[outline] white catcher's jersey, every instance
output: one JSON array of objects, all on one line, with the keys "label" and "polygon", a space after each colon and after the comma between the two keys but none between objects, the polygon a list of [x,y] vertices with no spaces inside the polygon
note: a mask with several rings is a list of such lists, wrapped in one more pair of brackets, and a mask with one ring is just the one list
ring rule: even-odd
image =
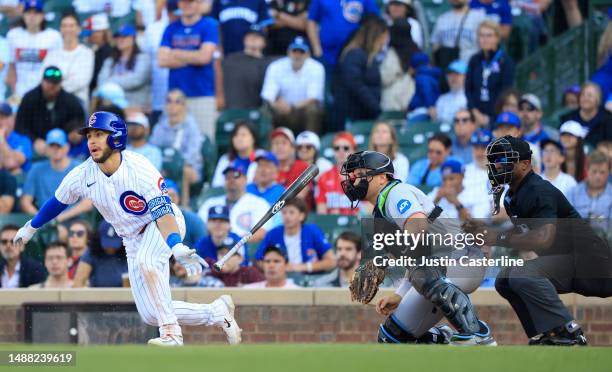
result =
[{"label": "white catcher's jersey", "polygon": [[[90,199],[106,221],[112,225],[119,236],[126,238],[135,238],[145,226],[153,221],[147,204],[153,198],[168,194],[163,178],[159,172],[144,156],[128,150],[121,151],[122,159],[121,164],[117,170],[110,176],[105,175],[91,157],[68,173],[61,183],[55,193],[55,197],[64,204],[73,204],[79,199]],[[177,209],[173,205],[175,214]]]},{"label": "white catcher's jersey", "polygon": [[[396,223],[400,222],[402,223],[416,213],[422,213],[428,216],[435,207],[431,200],[419,189],[409,184],[401,182],[391,187],[388,192],[384,201],[384,217],[391,222]],[[383,190],[379,198],[384,197],[385,190]],[[403,225],[398,227],[403,228]]]}]

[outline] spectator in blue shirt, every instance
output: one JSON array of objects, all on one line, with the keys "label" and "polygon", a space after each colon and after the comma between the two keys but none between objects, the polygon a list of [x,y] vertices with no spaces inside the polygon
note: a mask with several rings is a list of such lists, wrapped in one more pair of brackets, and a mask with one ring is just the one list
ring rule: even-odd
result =
[{"label": "spectator in blue shirt", "polygon": [[98,229],[99,241],[93,238],[92,247],[85,252],[81,258],[78,264],[73,283],[73,288],[90,287],[122,287],[122,275],[128,272],[126,254],[121,237],[117,235],[113,227],[107,222],[103,220]]},{"label": "spectator in blue shirt", "polygon": [[[230,223],[229,208],[224,205],[218,205],[209,208],[208,213],[207,228],[208,234],[201,238],[195,245],[196,252],[201,257],[216,262],[218,256],[217,251],[223,247],[228,246],[233,246],[235,242],[240,241],[240,235],[230,231],[231,227]],[[239,253],[244,258],[243,265],[248,266],[249,261],[247,251],[243,245]]]},{"label": "spectator in blue shirt", "polygon": [[[34,164],[28,173],[23,188],[23,193],[20,200],[20,205],[22,212],[30,214],[36,214],[43,203],[51,198],[64,178],[78,163],[68,157],[69,145],[66,133],[62,129],[56,128],[48,132],[46,136],[46,151],[48,160],[38,162]],[[59,223],[92,209],[92,204],[90,200],[85,199],[63,212],[56,218]]]},{"label": "spectator in blue shirt", "polygon": [[[186,234],[183,240],[184,244],[191,247],[203,237],[206,233],[206,227],[204,223],[197,214],[186,208],[180,208],[185,220],[186,228]],[[173,180],[165,179],[165,183],[168,191],[168,195],[173,203],[178,206],[180,206],[181,198],[179,188],[177,184]]]},{"label": "spectator in blue shirt", "polygon": [[310,4],[308,11],[308,17],[307,32],[313,53],[313,57],[322,58],[323,62],[326,67],[326,75],[329,80],[331,67],[335,66],[337,62],[342,48],[350,36],[358,27],[363,17],[369,14],[379,15],[379,10],[374,0],[348,0],[344,1],[330,0],[313,0]]},{"label": "spectator in blue shirt", "polygon": [[263,239],[256,254],[256,258],[259,265],[264,257],[264,252],[267,246],[278,246],[283,250],[287,252],[289,263],[287,271],[308,273],[315,272],[329,271],[335,268],[336,260],[329,243],[325,238],[322,232],[315,224],[304,224],[307,214],[307,207],[304,201],[298,198],[287,201],[282,211],[283,224],[270,230]]},{"label": "spectator in blue shirt", "polygon": [[15,123],[15,116],[12,107],[7,103],[0,103],[0,168],[14,174],[20,173],[29,169],[32,156],[32,142],[27,136],[20,134],[14,131]]},{"label": "spectator in blue shirt", "polygon": [[167,26],[164,32],[158,54],[158,63],[160,67],[170,69],[169,76],[168,90],[179,89],[186,95],[188,110],[198,123],[202,133],[213,139],[215,138],[216,105],[215,92],[215,77],[213,63],[213,55],[217,47],[219,38],[218,31],[218,23],[210,17],[202,17],[200,13],[201,1],[179,1],[179,8],[181,12],[181,18]]},{"label": "spectator in blue shirt", "polygon": [[472,146],[471,139],[473,134],[477,128],[473,119],[471,112],[465,108],[456,112],[453,120],[455,137],[453,141],[451,152],[452,156],[456,158],[462,162],[462,164],[468,164],[472,162]]},{"label": "spectator in blue shirt", "polygon": [[612,183],[609,182],[608,177],[610,173],[610,160],[603,152],[595,151],[589,155],[588,160],[587,178],[569,191],[567,198],[581,216],[585,218],[599,219],[605,225],[610,223],[609,221],[612,216]]},{"label": "spectator in blue shirt", "polygon": [[265,199],[270,205],[274,204],[285,190],[284,186],[276,182],[276,178],[278,173],[279,161],[273,153],[263,150],[259,150],[256,155],[255,159],[257,164],[253,181],[247,185],[247,192]]},{"label": "spectator in blue shirt", "polygon": [[222,43],[224,55],[227,56],[233,53],[243,51],[243,41],[244,36],[252,26],[257,26],[263,28],[273,23],[266,0],[214,0],[212,9],[211,16],[218,20],[221,28]]},{"label": "spectator in blue shirt", "polygon": [[410,63],[410,69],[411,73],[414,77],[415,83],[415,92],[409,104],[408,108],[410,112],[408,116],[409,121],[416,122],[428,121],[435,118],[435,105],[440,93],[440,89],[439,85],[441,73],[440,69],[436,67],[430,66],[430,61],[428,55],[422,52],[416,52],[411,56]]},{"label": "spectator in blue shirt", "polygon": [[427,158],[418,160],[410,167],[410,171],[407,183],[416,186],[424,185],[431,187],[441,186],[442,180],[441,165],[446,161],[450,154],[452,143],[451,139],[445,134],[441,133],[437,133],[428,140]]},{"label": "spectator in blue shirt", "polygon": [[512,25],[512,10],[508,0],[471,0],[470,4],[470,8],[475,9],[484,9],[488,18],[500,24],[502,39],[507,40],[510,36]]}]

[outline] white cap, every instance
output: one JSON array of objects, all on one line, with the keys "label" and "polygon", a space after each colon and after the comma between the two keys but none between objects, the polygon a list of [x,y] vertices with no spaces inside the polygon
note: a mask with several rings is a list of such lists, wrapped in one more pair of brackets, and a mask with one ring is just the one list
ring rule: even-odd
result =
[{"label": "white cap", "polygon": [[108,17],[106,13],[100,13],[93,15],[86,19],[83,25],[83,29],[91,31],[99,31],[106,30],[110,28],[110,23]]},{"label": "white cap", "polygon": [[572,120],[570,120],[565,122],[561,125],[560,130],[559,129],[560,134],[567,133],[580,138],[584,139],[588,133],[588,129],[584,128],[581,124],[576,121]]},{"label": "white cap", "polygon": [[311,131],[303,131],[297,136],[296,140],[296,144],[297,146],[309,144],[314,146],[317,151],[321,150],[320,149],[320,140],[318,136],[318,135]]},{"label": "white cap", "polygon": [[135,124],[140,125],[146,128],[150,127],[149,121],[145,114],[141,112],[131,112],[127,117],[126,123],[129,125],[130,124]]}]

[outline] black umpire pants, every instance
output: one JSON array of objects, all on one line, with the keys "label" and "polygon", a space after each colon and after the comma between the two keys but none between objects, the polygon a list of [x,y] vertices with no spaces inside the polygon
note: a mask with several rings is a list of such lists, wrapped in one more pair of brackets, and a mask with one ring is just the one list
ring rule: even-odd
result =
[{"label": "black umpire pants", "polygon": [[574,319],[557,294],[570,293],[576,293],[588,296],[607,297],[612,296],[612,279],[577,278],[575,257],[571,255],[552,255],[539,257],[533,260],[525,261],[524,266],[508,267],[502,270],[496,278],[495,286],[498,293],[503,297],[508,300],[519,318],[526,334],[530,338],[542,333],[564,325]]}]

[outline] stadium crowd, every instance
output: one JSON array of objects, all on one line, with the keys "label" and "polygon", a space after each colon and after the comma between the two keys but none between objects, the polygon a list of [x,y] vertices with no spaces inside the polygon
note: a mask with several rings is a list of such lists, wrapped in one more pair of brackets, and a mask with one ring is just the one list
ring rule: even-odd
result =
[{"label": "stadium crowd", "polygon": [[[553,36],[543,17],[554,2],[529,0],[445,0],[450,6],[429,26],[420,0],[390,0],[382,4],[369,0],[255,0],[233,1],[211,0],[0,0],[0,12],[9,29],[0,42],[0,215],[35,214],[69,171],[89,156],[86,142],[77,132],[92,111],[110,111],[125,119],[129,129],[129,149],[145,155],[164,175],[172,201],[181,207],[188,227],[185,242],[212,264],[243,236],[308,165],[316,163],[321,171],[315,181],[252,237],[251,244],[231,258],[220,273],[205,271],[202,276],[189,277],[179,263],[172,262],[172,286],[242,286],[249,288],[316,286],[347,286],[360,260],[361,240],[356,219],[372,210],[365,202],[354,210],[341,188],[340,168],[350,153],[367,148],[387,154],[393,161],[396,178],[421,188],[452,217],[492,219],[492,201],[488,195],[485,148],[492,139],[510,134],[532,144],[534,170],[562,191],[582,216],[604,220],[612,218],[612,20],[600,38],[597,70],[589,81],[567,87],[561,105],[567,112],[552,122],[546,115],[540,96],[516,90],[516,63],[506,48],[517,13],[529,16],[529,51],[534,51]],[[88,200],[82,200],[57,217],[51,232],[21,252],[12,245],[18,222],[5,224],[0,230],[0,262],[1,288],[121,287],[128,269],[122,240],[108,223],[101,221]],[[576,0],[562,0],[559,7],[567,28],[581,24],[586,12]],[[261,114],[228,122],[218,121],[225,113],[245,111]],[[333,221],[333,229],[319,221]]]}]

